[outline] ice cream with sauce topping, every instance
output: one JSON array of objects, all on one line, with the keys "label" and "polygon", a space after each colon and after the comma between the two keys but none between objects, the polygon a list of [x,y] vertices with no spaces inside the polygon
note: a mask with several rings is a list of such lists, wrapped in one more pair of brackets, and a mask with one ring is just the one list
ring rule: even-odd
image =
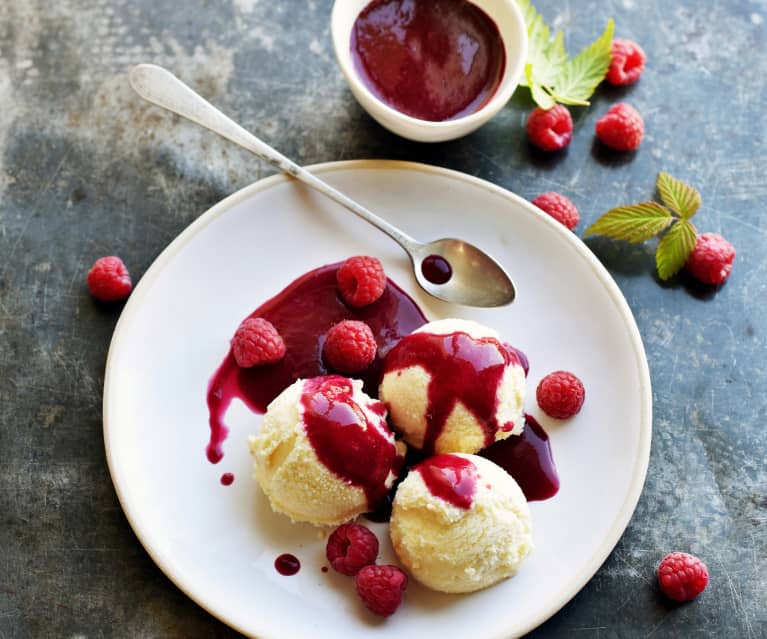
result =
[{"label": "ice cream with sauce topping", "polygon": [[412,468],[406,478],[399,486],[394,500],[390,528],[391,541],[398,558],[415,578],[429,588],[448,593],[465,593],[483,589],[515,574],[522,562],[533,549],[529,508],[523,493],[513,478],[501,468],[485,458],[466,454],[443,454],[428,458]]},{"label": "ice cream with sauce topping", "polygon": [[502,341],[497,332],[474,321],[458,319],[445,319],[426,324],[401,340],[386,356],[379,394],[389,413],[392,425],[408,444],[427,453],[475,452],[495,442],[520,433],[524,427],[523,406],[526,384],[524,367],[519,354]]},{"label": "ice cream with sauce topping", "polygon": [[339,376],[323,376],[293,382],[269,404],[258,434],[249,438],[249,446],[255,461],[255,476],[274,510],[289,516],[292,520],[321,525],[336,525],[347,521],[362,513],[375,509],[393,484],[401,462],[392,433],[387,425],[385,405],[363,393],[361,381]]}]

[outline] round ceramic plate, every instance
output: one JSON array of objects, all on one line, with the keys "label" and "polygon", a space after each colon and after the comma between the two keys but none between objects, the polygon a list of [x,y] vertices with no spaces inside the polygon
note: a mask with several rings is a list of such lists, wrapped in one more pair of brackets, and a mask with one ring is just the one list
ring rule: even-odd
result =
[{"label": "round ceramic plate", "polygon": [[[391,240],[335,204],[284,176],[266,178],[232,195],[203,214],[161,254],[134,290],[117,325],[108,357],[104,395],[104,437],[110,470],[122,507],[141,542],[169,578],[206,610],[245,634],[261,638],[337,637],[502,638],[521,635],[544,621],[574,596],[605,560],[627,525],[642,489],[648,463],[651,435],[651,397],[648,367],[635,321],[617,286],[586,246],[573,234],[517,196],[481,180],[435,167],[397,162],[359,161],[313,166],[314,172],[417,238],[461,237],[483,248],[505,265],[518,284],[518,298],[511,306],[490,310],[453,306],[430,299],[416,286],[407,257]],[[318,530],[273,513],[252,476],[246,436],[257,431],[262,418],[235,400],[227,415],[230,432],[220,464],[209,464],[204,453],[209,433],[205,391],[210,378],[228,350],[229,339],[243,317],[303,273],[359,253],[379,256],[389,276],[415,298],[429,318],[464,317],[490,325],[527,354],[531,362],[526,407],[548,431],[561,481],[560,493],[546,501],[531,503],[535,549],[514,578],[472,595],[444,595],[429,591],[412,580],[402,608],[385,620],[368,613],[356,596],[353,579],[324,571],[324,541]],[[535,404],[534,390],[541,377],[556,369],[572,370],[583,380],[588,396],[580,414],[565,423],[545,418]],[[295,576],[281,576],[274,568],[274,559],[286,551],[299,557],[302,567]],[[395,562],[385,524],[373,524],[382,544],[381,563]],[[224,487],[219,480],[224,472],[234,473],[235,483]]]}]

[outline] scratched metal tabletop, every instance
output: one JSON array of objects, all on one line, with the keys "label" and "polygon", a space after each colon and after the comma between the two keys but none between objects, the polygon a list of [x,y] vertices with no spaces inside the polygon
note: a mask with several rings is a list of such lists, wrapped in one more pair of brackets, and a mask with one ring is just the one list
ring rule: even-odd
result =
[{"label": "scratched metal tabletop", "polygon": [[[274,170],[208,133],[145,104],[128,87],[126,72],[136,62],[154,62],[168,67],[225,110],[302,164],[361,158],[405,159],[447,167],[484,178],[531,199],[547,189],[566,193],[582,212],[578,233],[610,207],[653,197],[656,174],[662,169],[699,187],[704,204],[695,221],[701,230],[723,233],[738,249],[733,273],[726,285],[712,290],[683,275],[662,284],[655,274],[653,244],[630,246],[598,239],[587,242],[615,278],[635,314],[651,367],[654,407],[652,453],[645,489],[625,534],[597,574],[571,602],[530,636],[538,637],[767,637],[767,371],[765,364],[767,269],[767,158],[765,0],[568,0],[536,0],[546,19],[566,31],[568,48],[575,51],[598,35],[610,15],[616,19],[616,36],[637,40],[648,53],[648,66],[638,85],[625,89],[599,89],[590,108],[573,109],[576,135],[567,152],[551,156],[535,152],[526,141],[523,124],[532,104],[522,89],[497,117],[469,137],[435,146],[408,142],[380,128],[354,101],[336,65],[329,34],[330,0],[196,0],[184,3],[167,0],[0,0],[0,527],[0,639],[122,637],[238,637],[188,598],[151,562],[122,513],[107,469],[102,437],[101,404],[105,356],[120,309],[93,302],[84,279],[96,257],[119,253],[137,281],[166,244],[216,201]],[[653,570],[670,550],[689,550],[705,559],[712,577],[708,589],[693,603],[673,606],[657,592]],[[639,151],[628,155],[609,154],[593,142],[596,118],[618,99],[631,102],[645,117],[647,135]]]}]

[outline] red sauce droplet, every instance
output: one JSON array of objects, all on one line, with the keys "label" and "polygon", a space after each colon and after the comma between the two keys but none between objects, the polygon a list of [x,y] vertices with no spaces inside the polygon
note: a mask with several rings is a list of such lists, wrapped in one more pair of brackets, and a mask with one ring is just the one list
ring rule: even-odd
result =
[{"label": "red sauce droplet", "polygon": [[375,424],[371,423],[353,398],[353,385],[348,378],[336,375],[313,378],[305,381],[301,401],[304,408],[303,416],[305,432],[319,460],[334,474],[349,484],[362,488],[366,495],[369,507],[373,510],[389,491],[385,483],[391,471],[396,472],[396,450],[392,436],[387,437]]},{"label": "red sauce droplet", "polygon": [[377,339],[378,353],[372,365],[361,375],[366,393],[372,397],[377,397],[382,368],[382,359],[401,338],[426,323],[426,318],[413,300],[395,284],[388,280],[381,299],[363,308],[353,308],[346,305],[337,293],[336,275],[340,262],[315,269],[298,278],[282,291],[255,310],[248,317],[261,317],[271,322],[283,336],[287,351],[283,360],[276,364],[245,369],[238,367],[230,350],[210,381],[207,393],[207,402],[209,413],[210,437],[206,450],[208,461],[218,463],[223,457],[223,443],[229,433],[223,418],[233,398],[240,398],[253,412],[264,413],[269,403],[283,390],[299,378],[308,378],[328,374],[321,356],[325,333],[333,324],[346,319],[365,321]]},{"label": "red sauce droplet", "polygon": [[467,509],[471,507],[476,489],[476,483],[479,474],[477,468],[469,459],[455,455],[443,454],[426,459],[412,469],[420,473],[428,489],[434,496],[442,499],[459,508]]},{"label": "red sauce droplet", "polygon": [[291,554],[285,553],[277,557],[274,563],[275,568],[280,575],[289,576],[296,574],[300,569],[300,562],[298,558]]},{"label": "red sauce droplet", "polygon": [[497,89],[505,66],[505,50],[496,24],[477,6],[464,0],[372,0],[355,20],[351,36],[351,54],[360,77],[379,99],[403,113],[422,120],[439,121],[460,117],[478,110],[489,101]]},{"label": "red sauce droplet", "polygon": [[228,486],[232,484],[234,480],[234,474],[232,473],[227,472],[227,473],[222,474],[220,479],[220,483],[225,486]]},{"label": "red sauce droplet", "polygon": [[485,447],[495,441],[495,433],[499,430],[511,430],[514,425],[509,423],[499,424],[496,418],[498,388],[508,365],[520,363],[515,353],[493,338],[474,339],[466,333],[457,332],[446,335],[417,333],[402,339],[391,351],[386,359],[384,372],[388,373],[414,366],[422,366],[430,375],[428,390],[427,425],[423,447],[424,452],[433,452],[434,446],[444,427],[456,403],[460,401],[485,430]]},{"label": "red sauce droplet", "polygon": [[323,573],[327,573],[329,569],[328,568],[327,566],[323,566],[322,565],[321,570]]},{"label": "red sauce droplet", "polygon": [[424,277],[430,282],[436,284],[443,284],[449,281],[452,275],[452,269],[448,261],[443,257],[436,255],[429,255],[421,262],[421,270]]},{"label": "red sauce droplet", "polygon": [[544,500],[554,496],[558,491],[560,483],[553,459],[549,437],[539,423],[531,415],[525,415],[525,428],[519,436],[513,436],[495,443],[478,454],[494,462],[506,470],[518,483],[528,501]]}]

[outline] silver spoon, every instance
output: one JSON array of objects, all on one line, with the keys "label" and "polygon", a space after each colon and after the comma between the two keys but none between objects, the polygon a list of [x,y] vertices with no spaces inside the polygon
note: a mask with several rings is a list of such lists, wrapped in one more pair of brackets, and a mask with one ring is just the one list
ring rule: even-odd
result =
[{"label": "silver spoon", "polygon": [[213,131],[250,151],[284,172],[319,191],[373,225],[394,239],[410,256],[418,284],[429,294],[444,301],[479,307],[496,307],[511,303],[515,297],[515,286],[507,273],[494,259],[473,245],[458,239],[441,239],[427,243],[417,241],[292,161],[241,127],[196,93],[167,70],[156,65],[139,64],[130,71],[130,82],[138,94],[150,102],[176,113]]}]

